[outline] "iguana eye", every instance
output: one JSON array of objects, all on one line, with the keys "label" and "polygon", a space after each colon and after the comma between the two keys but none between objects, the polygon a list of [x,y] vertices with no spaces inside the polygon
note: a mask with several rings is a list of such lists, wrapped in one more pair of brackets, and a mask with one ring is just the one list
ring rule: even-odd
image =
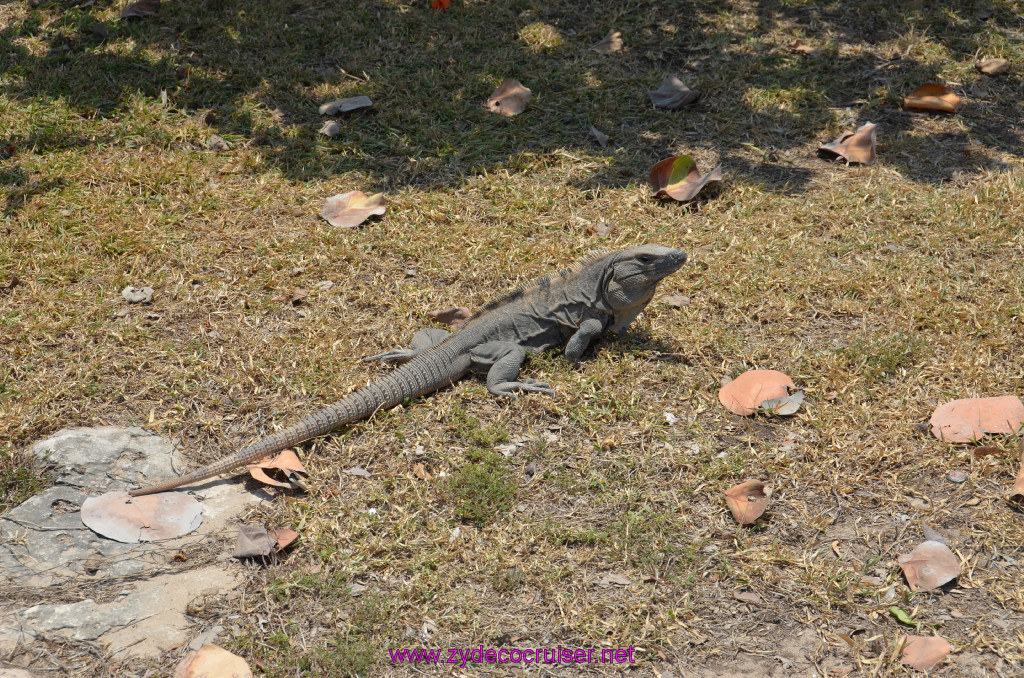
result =
[{"label": "iguana eye", "polygon": [[639,257],[639,261],[644,264],[648,264],[652,262],[653,258],[649,255],[642,255]]}]

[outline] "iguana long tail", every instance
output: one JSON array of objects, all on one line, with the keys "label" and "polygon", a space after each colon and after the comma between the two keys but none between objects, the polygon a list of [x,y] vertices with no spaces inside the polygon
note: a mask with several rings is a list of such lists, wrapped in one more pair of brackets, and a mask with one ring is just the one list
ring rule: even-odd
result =
[{"label": "iguana long tail", "polygon": [[448,385],[463,376],[468,369],[468,361],[453,360],[455,351],[444,345],[440,345],[339,401],[319,410],[293,425],[244,448],[233,454],[183,476],[168,479],[153,485],[129,491],[129,496],[138,496],[171,490],[181,486],[204,480],[249,464],[310,439],[323,435],[348,423],[369,417],[377,411],[398,405],[406,399],[430,393]]}]

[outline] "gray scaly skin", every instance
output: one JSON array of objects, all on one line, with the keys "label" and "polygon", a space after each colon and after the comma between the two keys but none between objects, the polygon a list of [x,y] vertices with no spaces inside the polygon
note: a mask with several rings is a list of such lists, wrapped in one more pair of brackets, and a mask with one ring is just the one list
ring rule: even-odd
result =
[{"label": "gray scaly skin", "polygon": [[453,334],[439,329],[425,329],[416,334],[411,349],[394,350],[364,359],[404,363],[400,367],[333,404],[320,409],[303,420],[192,473],[128,492],[132,496],[156,493],[204,480],[249,464],[360,419],[447,386],[471,371],[485,373],[489,392],[513,399],[515,391],[554,394],[547,384],[530,379],[518,381],[519,372],[527,353],[564,345],[566,358],[577,363],[592,340],[607,331],[623,333],[650,301],[660,280],[679,269],[687,259],[684,251],[657,246],[641,246],[590,257],[565,270],[541,278],[485,306]]}]

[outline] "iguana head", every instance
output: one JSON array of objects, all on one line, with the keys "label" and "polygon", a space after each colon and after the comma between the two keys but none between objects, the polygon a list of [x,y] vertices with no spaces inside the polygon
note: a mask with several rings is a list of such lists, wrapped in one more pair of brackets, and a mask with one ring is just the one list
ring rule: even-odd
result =
[{"label": "iguana head", "polygon": [[629,248],[611,255],[607,262],[608,270],[603,278],[602,296],[614,314],[615,321],[610,329],[614,332],[623,332],[653,297],[656,286],[662,279],[678,270],[687,260],[687,254],[681,250],[653,245],[645,245]]}]

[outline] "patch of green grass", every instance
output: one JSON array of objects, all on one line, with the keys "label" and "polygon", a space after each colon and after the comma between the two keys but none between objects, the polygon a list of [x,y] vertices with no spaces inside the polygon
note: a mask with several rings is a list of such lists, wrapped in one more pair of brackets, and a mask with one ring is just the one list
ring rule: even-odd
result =
[{"label": "patch of green grass", "polygon": [[512,478],[505,461],[500,455],[491,451],[478,448],[470,448],[466,453],[466,464],[455,470],[447,483],[447,494],[455,508],[455,516],[479,527],[491,522],[497,517],[506,515],[513,504],[517,491],[517,486]]},{"label": "patch of green grass", "polygon": [[9,449],[0,451],[0,515],[49,487],[51,481],[33,455],[28,452],[15,452]]}]

